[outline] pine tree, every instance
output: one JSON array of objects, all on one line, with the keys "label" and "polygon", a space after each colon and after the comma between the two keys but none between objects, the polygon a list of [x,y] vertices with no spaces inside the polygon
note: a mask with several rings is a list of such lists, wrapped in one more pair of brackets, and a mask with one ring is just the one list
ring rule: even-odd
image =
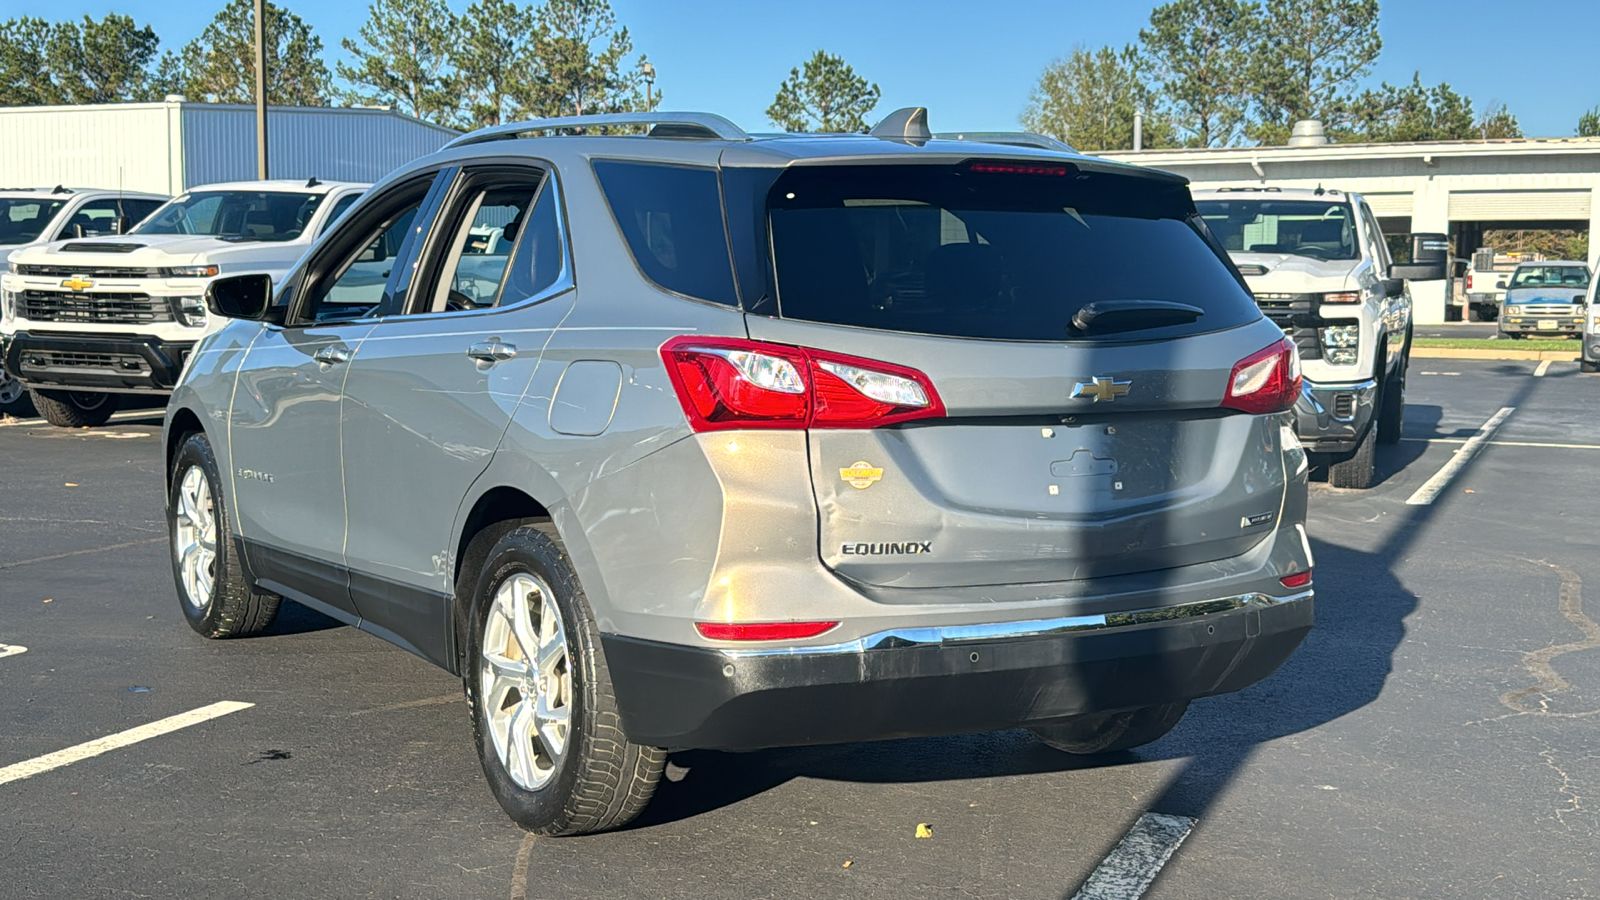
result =
[{"label": "pine tree", "polygon": [[[183,47],[177,61],[178,82],[189,99],[223,103],[250,103],[255,100],[253,0],[230,0],[198,37]],[[269,1],[265,5],[268,81],[266,93],[269,104],[315,106],[327,105],[332,78],[321,56],[323,42],[302,19]]]},{"label": "pine tree", "polygon": [[840,57],[819,49],[802,67],[792,69],[789,77],[781,84],[774,101],[765,113],[779,129],[790,132],[865,132],[868,127],[867,119],[880,97],[880,88],[859,75]]},{"label": "pine tree", "polygon": [[368,19],[359,29],[360,42],[345,37],[340,44],[353,57],[353,65],[337,63],[337,76],[353,86],[340,92],[340,98],[348,103],[389,105],[406,114],[441,124],[453,123],[458,110],[457,85],[448,64],[450,48],[457,39],[458,20],[443,0],[372,0]]}]

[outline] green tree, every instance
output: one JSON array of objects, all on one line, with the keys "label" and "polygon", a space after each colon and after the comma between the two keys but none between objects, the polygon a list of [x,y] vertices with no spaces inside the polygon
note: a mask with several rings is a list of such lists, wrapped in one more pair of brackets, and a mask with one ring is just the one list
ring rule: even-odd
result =
[{"label": "green tree", "polygon": [[1021,118],[1025,129],[1064,140],[1080,150],[1093,151],[1132,149],[1134,112],[1144,112],[1143,138],[1145,147],[1169,146],[1172,141],[1171,128],[1143,79],[1140,60],[1134,47],[1128,46],[1119,51],[1106,47],[1091,51],[1081,46],[1046,67]]},{"label": "green tree", "polygon": [[360,42],[345,37],[340,44],[352,56],[352,64],[337,63],[337,77],[353,86],[338,93],[341,99],[350,104],[389,105],[406,114],[442,124],[454,121],[458,107],[455,84],[449,65],[450,48],[457,38],[458,21],[443,0],[372,0],[367,21],[359,29]]},{"label": "green tree", "polygon": [[1234,145],[1245,135],[1251,123],[1251,61],[1260,27],[1260,6],[1244,0],[1173,0],[1151,11],[1150,27],[1139,32],[1144,53],[1148,56],[1163,99],[1169,104],[1179,136],[1190,146],[1202,147]]},{"label": "green tree", "polygon": [[1337,133],[1342,139],[1376,142],[1467,140],[1478,136],[1470,99],[1457,93],[1446,82],[1430,88],[1421,84],[1419,74],[1414,74],[1412,84],[1396,87],[1385,82],[1378,88],[1365,91],[1352,101],[1346,123]]},{"label": "green tree", "polygon": [[459,20],[458,38],[451,43],[450,60],[456,71],[466,126],[476,128],[499,124],[516,116],[519,86],[536,67],[533,52],[536,19],[532,10],[507,0],[480,0],[467,8]]},{"label": "green tree", "polygon": [[1579,119],[1577,127],[1576,134],[1581,137],[1593,137],[1600,136],[1600,105],[1582,114]]},{"label": "green tree", "polygon": [[145,99],[151,79],[150,64],[156,57],[159,40],[151,26],[139,27],[131,17],[111,13],[99,22],[85,15],[80,23],[70,21],[55,23],[28,17],[0,23],[0,105],[110,103]]},{"label": "green tree", "polygon": [[534,70],[516,92],[517,105],[523,114],[539,117],[641,111],[645,108],[643,67],[648,59],[642,54],[629,66],[628,59],[633,55],[633,44],[626,27],[620,27],[607,0],[549,0],[535,12],[536,28],[533,43]]},{"label": "green tree", "polygon": [[1509,110],[1504,103],[1487,107],[1475,125],[1476,132],[1485,140],[1521,138],[1524,136],[1517,119]]},{"label": "green tree", "polygon": [[819,49],[802,67],[792,69],[789,77],[781,84],[774,101],[765,113],[778,128],[788,132],[865,132],[868,128],[867,117],[880,99],[880,88],[859,75],[840,57]]},{"label": "green tree", "polygon": [[1264,145],[1285,144],[1296,121],[1315,118],[1336,129],[1348,115],[1355,83],[1370,70],[1383,46],[1378,30],[1379,0],[1266,0],[1251,65],[1256,94],[1256,121],[1249,130],[1250,136]]},{"label": "green tree", "polygon": [[[252,103],[255,89],[253,0],[229,0],[197,38],[185,45],[172,69],[162,63],[190,99],[223,103]],[[268,81],[266,92],[269,104],[316,106],[327,105],[332,79],[321,57],[323,42],[302,19],[269,1],[265,5]]]}]

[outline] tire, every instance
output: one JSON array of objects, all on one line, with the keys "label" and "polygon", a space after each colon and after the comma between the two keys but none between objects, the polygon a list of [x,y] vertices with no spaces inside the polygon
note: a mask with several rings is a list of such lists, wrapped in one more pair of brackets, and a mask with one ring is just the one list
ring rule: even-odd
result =
[{"label": "tire", "polygon": [[170,475],[167,508],[170,553],[179,601],[187,622],[199,634],[213,639],[249,636],[261,632],[273,622],[281,601],[277,595],[253,589],[235,555],[235,546],[214,455],[205,434],[199,433],[186,437],[175,458]]},{"label": "tire", "polygon": [[1580,361],[1580,372],[1592,374],[1600,371],[1600,362],[1593,362],[1586,359]]},{"label": "tire", "polygon": [[1402,360],[1400,372],[1395,376],[1384,383],[1379,400],[1379,409],[1376,426],[1378,443],[1385,445],[1393,445],[1399,443],[1402,435],[1404,412],[1404,395],[1409,357],[1408,353]]},{"label": "tire", "polygon": [[41,416],[52,425],[71,428],[95,427],[105,424],[117,407],[117,398],[114,394],[56,390],[28,389],[33,405]]},{"label": "tire", "polygon": [[1123,712],[1082,715],[1056,723],[1030,726],[1029,730],[1049,747],[1076,755],[1093,755],[1124,751],[1148,744],[1164,736],[1176,726],[1188,709],[1189,700]]},{"label": "tire", "polygon": [[1330,486],[1338,488],[1355,489],[1367,489],[1373,484],[1375,473],[1375,455],[1378,428],[1375,422],[1366,432],[1355,450],[1348,455],[1330,462],[1328,470],[1328,478]]},{"label": "tire", "polygon": [[26,417],[32,415],[35,410],[30,400],[29,391],[0,366],[0,415],[9,415],[17,417]]},{"label": "tire", "polygon": [[[599,635],[583,591],[553,528],[540,522],[478,536],[480,541],[494,541],[472,582],[467,655],[462,666],[464,688],[472,714],[474,738],[489,788],[506,813],[525,830],[547,836],[581,835],[622,827],[645,809],[662,775],[666,750],[629,743],[623,731]],[[533,652],[522,652],[524,640],[537,644]]]}]

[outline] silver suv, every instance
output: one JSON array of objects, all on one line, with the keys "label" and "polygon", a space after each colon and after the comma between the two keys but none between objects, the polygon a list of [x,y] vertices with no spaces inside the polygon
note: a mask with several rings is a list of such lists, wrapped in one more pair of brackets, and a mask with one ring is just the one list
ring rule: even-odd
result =
[{"label": "silver suv", "polygon": [[1241,689],[1275,671],[1312,627],[1311,553],[1304,529],[1307,463],[1288,414],[1301,388],[1295,348],[1260,311],[1176,176],[1064,152],[930,137],[923,109],[899,111],[868,135],[752,137],[716,115],[663,113],[550,120],[480,130],[396,172],[365,195],[274,290],[264,275],[214,281],[208,308],[234,320],[198,345],[172,398],[166,424],[172,564],[188,622],[208,638],[260,632],[285,597],[383,638],[463,677],[486,781],[505,810],[528,830],[563,835],[618,827],[645,807],[671,748],[744,749],[1028,727],[1050,745],[1080,755],[1125,750],[1165,735],[1195,698]]}]

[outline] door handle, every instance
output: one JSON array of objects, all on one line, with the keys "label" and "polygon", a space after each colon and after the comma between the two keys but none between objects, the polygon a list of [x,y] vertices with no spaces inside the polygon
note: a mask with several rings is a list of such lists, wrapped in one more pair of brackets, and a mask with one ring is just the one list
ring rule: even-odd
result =
[{"label": "door handle", "polygon": [[318,350],[313,357],[316,361],[324,366],[330,366],[348,362],[350,355],[349,349],[342,345],[329,345]]},{"label": "door handle", "polygon": [[497,339],[493,339],[488,341],[472,344],[467,351],[468,356],[481,362],[492,363],[509,360],[517,356],[517,349],[515,345],[505,343]]}]

